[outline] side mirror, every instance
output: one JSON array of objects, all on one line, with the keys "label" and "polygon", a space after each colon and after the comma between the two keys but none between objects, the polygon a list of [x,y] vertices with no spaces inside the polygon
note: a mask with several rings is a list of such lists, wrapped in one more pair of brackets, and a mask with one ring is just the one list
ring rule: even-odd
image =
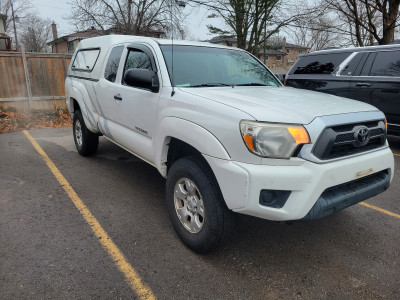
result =
[{"label": "side mirror", "polygon": [[127,70],[124,75],[124,82],[128,85],[134,87],[143,88],[151,90],[153,92],[158,92],[159,89],[158,80],[154,80],[157,81],[153,83],[152,75],[148,69],[146,69],[132,68]]}]

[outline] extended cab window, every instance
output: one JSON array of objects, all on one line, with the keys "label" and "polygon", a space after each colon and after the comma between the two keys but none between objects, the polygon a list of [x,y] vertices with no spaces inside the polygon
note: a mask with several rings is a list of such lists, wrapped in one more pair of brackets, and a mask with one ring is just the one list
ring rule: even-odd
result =
[{"label": "extended cab window", "polygon": [[124,48],[123,46],[118,46],[114,48],[113,48],[108,59],[104,75],[105,79],[111,82],[115,82],[118,68],[120,61],[121,56]]},{"label": "extended cab window", "polygon": [[330,54],[314,55],[306,56],[300,59],[296,65],[293,74],[331,74],[348,56],[352,53],[333,53],[335,54]]},{"label": "extended cab window", "polygon": [[74,61],[72,65],[72,70],[86,71],[88,72],[92,71],[94,67],[100,52],[100,49],[82,49],[84,50],[79,50],[76,55]]},{"label": "extended cab window", "polygon": [[370,76],[381,76],[400,77],[400,51],[385,51],[383,52],[379,52],[376,57],[374,61],[370,72]]}]

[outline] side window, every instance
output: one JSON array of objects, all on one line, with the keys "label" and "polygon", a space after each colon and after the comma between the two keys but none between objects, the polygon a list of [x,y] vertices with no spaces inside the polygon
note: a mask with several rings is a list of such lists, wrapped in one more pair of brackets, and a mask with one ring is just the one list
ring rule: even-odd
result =
[{"label": "side window", "polygon": [[361,71],[360,76],[368,76],[370,73],[371,68],[373,63],[376,56],[376,53],[369,53],[369,54],[365,63]]},{"label": "side window", "polygon": [[74,61],[72,65],[72,70],[77,70],[90,72],[92,71],[94,67],[100,52],[100,49],[89,49],[85,50],[79,50],[76,55]]},{"label": "side window", "polygon": [[374,61],[369,76],[381,76],[400,77],[400,50],[396,51],[386,51],[377,53],[377,55]]},{"label": "side window", "polygon": [[351,60],[343,69],[340,74],[342,76],[353,76],[361,60],[365,54],[366,53],[357,53]]},{"label": "side window", "polygon": [[348,56],[352,53],[334,53],[332,54],[312,55],[301,58],[298,62],[293,73],[294,74],[331,74]]},{"label": "side window", "polygon": [[120,63],[120,59],[124,48],[123,46],[118,46],[113,48],[109,56],[105,70],[104,76],[106,80],[110,81],[111,82],[115,82],[119,64]]},{"label": "side window", "polygon": [[130,49],[126,60],[124,69],[124,73],[129,69],[133,68],[146,69],[152,71],[152,68],[150,59],[147,54],[140,50],[136,49]]}]

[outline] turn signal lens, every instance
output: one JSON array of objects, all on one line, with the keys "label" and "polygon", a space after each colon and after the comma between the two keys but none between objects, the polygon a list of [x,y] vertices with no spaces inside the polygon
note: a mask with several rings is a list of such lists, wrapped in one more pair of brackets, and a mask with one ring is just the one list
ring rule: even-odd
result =
[{"label": "turn signal lens", "polygon": [[385,117],[385,121],[386,133],[388,129],[388,125],[387,120]]},{"label": "turn signal lens", "polygon": [[299,144],[306,144],[310,143],[310,140],[307,131],[302,127],[289,127],[288,130],[298,145]]},{"label": "turn signal lens", "polygon": [[255,150],[254,148],[253,137],[248,135],[244,135],[246,136],[243,136],[243,138],[248,148],[254,152]]}]

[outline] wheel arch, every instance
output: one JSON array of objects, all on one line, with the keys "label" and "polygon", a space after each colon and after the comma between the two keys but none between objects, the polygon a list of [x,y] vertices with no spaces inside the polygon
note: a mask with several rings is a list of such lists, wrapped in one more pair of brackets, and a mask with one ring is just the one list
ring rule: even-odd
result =
[{"label": "wheel arch", "polygon": [[172,117],[167,117],[162,120],[159,127],[160,129],[156,138],[155,153],[155,163],[161,174],[166,178],[168,170],[172,163],[181,157],[193,155],[197,154],[202,156],[203,154],[218,158],[229,160],[232,158],[222,144],[211,132],[197,124],[183,119]]},{"label": "wheel arch", "polygon": [[[98,134],[99,130],[97,124],[97,114],[93,111],[94,107],[91,105],[88,107],[81,92],[78,88],[74,87],[70,87],[68,91],[66,104],[69,111],[72,116],[76,109],[80,109],[82,113],[85,123],[86,127],[91,131]],[[90,97],[86,92],[86,98]]]}]

